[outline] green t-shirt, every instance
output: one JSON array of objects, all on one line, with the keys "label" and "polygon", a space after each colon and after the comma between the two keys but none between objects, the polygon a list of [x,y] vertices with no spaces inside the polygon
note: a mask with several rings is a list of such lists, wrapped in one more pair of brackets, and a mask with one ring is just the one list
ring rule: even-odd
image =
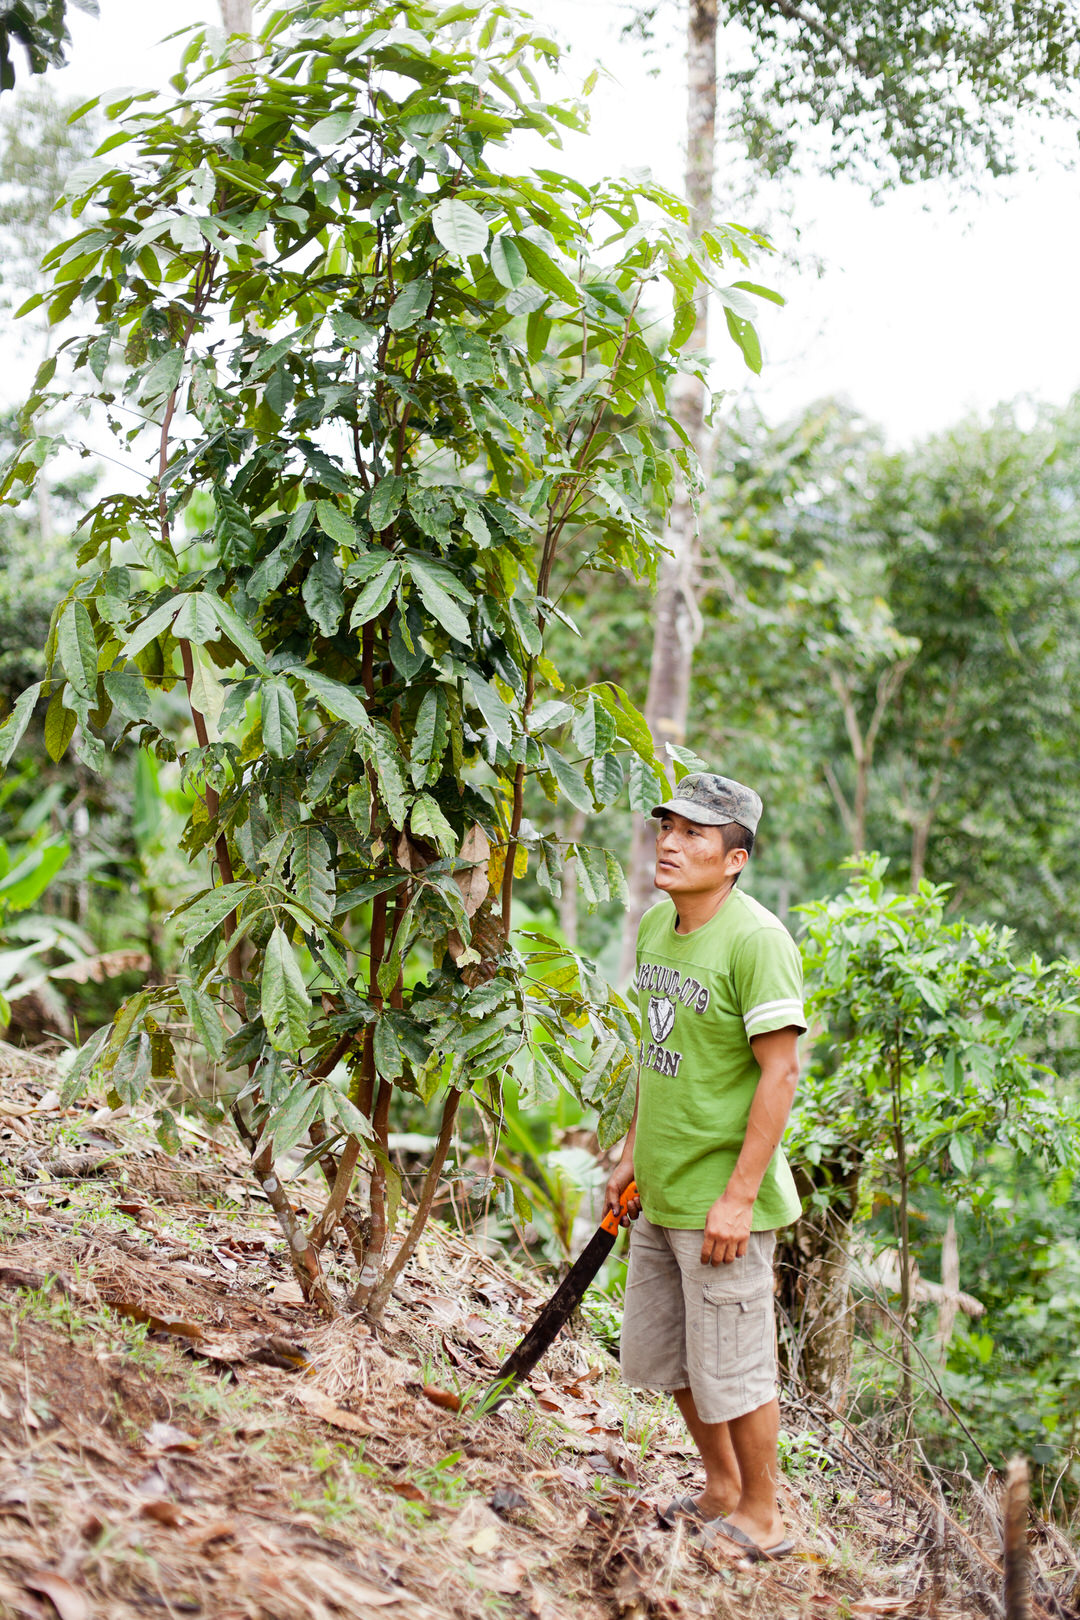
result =
[{"label": "green t-shirt", "polygon": [[[677,912],[669,898],[647,911],[638,931],[636,985],[642,1020],[638,1117],[633,1166],[645,1216],[654,1224],[683,1230],[703,1227],[710,1208],[725,1189],[743,1145],[751,1105],[761,1073],[748,1038],[791,1025],[804,1032],[801,959],[792,938],[779,919],[736,886],[707,924],[686,935],[675,932]],[[753,1210],[752,1230],[770,1230],[790,1223],[802,1210],[788,1162],[779,1149],[765,1172]]]}]

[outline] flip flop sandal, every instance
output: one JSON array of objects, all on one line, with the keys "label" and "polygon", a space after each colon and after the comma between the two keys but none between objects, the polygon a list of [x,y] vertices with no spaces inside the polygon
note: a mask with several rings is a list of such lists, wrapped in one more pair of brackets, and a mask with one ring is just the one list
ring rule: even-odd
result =
[{"label": "flip flop sandal", "polygon": [[794,1540],[786,1539],[767,1548],[761,1546],[740,1527],[725,1519],[711,1521],[710,1527],[737,1545],[747,1558],[754,1562],[765,1561],[776,1561],[790,1555],[795,1549]]},{"label": "flip flop sandal", "polygon": [[702,1523],[706,1523],[706,1516],[693,1496],[689,1496],[673,1499],[662,1511],[657,1509],[657,1518],[661,1527],[668,1530],[674,1529],[678,1518],[686,1518]]}]

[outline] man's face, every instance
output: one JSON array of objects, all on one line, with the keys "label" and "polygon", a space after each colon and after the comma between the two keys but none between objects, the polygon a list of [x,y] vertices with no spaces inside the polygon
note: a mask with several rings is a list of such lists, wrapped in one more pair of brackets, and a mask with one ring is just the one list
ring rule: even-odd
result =
[{"label": "man's face", "polygon": [[725,852],[723,830],[718,826],[695,823],[674,812],[666,813],[657,820],[655,887],[673,896],[711,893],[728,886],[746,862],[748,853],[740,848]]}]

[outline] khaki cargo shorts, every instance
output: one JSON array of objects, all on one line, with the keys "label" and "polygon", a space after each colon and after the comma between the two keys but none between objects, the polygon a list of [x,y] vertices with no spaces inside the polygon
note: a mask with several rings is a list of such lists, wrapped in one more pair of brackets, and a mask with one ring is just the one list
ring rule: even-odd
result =
[{"label": "khaki cargo shorts", "polygon": [[703,1265],[700,1257],[704,1232],[654,1226],[641,1214],[632,1229],[621,1338],[620,1366],[627,1384],[667,1393],[689,1387],[701,1420],[709,1423],[722,1422],[750,1413],[771,1400],[776,1392],[776,1345],[773,1262],[775,1232],[752,1232],[745,1256],[724,1265]]}]

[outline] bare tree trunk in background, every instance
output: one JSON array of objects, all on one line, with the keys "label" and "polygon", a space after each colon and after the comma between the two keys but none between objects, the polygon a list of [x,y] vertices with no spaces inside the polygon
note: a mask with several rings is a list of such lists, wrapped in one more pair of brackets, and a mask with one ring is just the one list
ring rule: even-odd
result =
[{"label": "bare tree trunk in background", "polygon": [[252,0],[219,0],[223,23],[229,34],[240,33],[249,34],[253,31],[252,10]]},{"label": "bare tree trunk in background", "polygon": [[846,674],[832,665],[828,666],[829,679],[840,705],[854,763],[855,781],[852,801],[848,801],[830,761],[824,763],[824,772],[856,856],[864,853],[866,846],[866,830],[870,777],[878,732],[890,704],[913,661],[910,657],[895,662],[884,671],[877,681],[875,706],[865,732],[861,726],[851,681]]},{"label": "bare tree trunk in background", "polygon": [[1007,1466],[1003,1503],[1004,1609],[1006,1620],[1031,1620],[1032,1612],[1030,1557],[1027,1539],[1029,1498],[1029,1468],[1026,1459],[1015,1456]]},{"label": "bare tree trunk in background", "polygon": [[[778,1300],[787,1331],[780,1339],[780,1354],[785,1373],[842,1414],[845,1408],[850,1380],[855,1321],[850,1294],[852,1232],[858,1196],[858,1174],[838,1167],[822,1167],[822,1182],[831,1188],[831,1203],[825,1210],[809,1209],[779,1239],[777,1253]],[[794,1168],[800,1196],[806,1202],[815,1189],[804,1167]]]},{"label": "bare tree trunk in background", "polygon": [[939,1306],[936,1334],[943,1362],[953,1333],[957,1313],[959,1308],[960,1280],[958,1243],[956,1231],[955,1215],[950,1212],[942,1245],[941,1280],[944,1296]]},{"label": "bare tree trunk in background", "polygon": [[[686,486],[679,479],[664,540],[671,553],[662,560],[655,606],[655,626],[645,717],[659,753],[667,742],[681,743],[685,740],[693,654],[701,632],[697,599],[700,565],[700,538],[697,520]],[[689,0],[686,189],[692,233],[698,237],[711,221],[715,170],[717,0]],[[619,979],[625,984],[633,973],[638,923],[654,895],[651,831],[643,820],[634,824],[629,875],[630,898]],[[705,464],[704,388],[696,377],[684,377],[672,404],[701,462]],[[704,289],[697,294],[697,318],[687,351],[705,352],[708,339],[708,295]]]}]

